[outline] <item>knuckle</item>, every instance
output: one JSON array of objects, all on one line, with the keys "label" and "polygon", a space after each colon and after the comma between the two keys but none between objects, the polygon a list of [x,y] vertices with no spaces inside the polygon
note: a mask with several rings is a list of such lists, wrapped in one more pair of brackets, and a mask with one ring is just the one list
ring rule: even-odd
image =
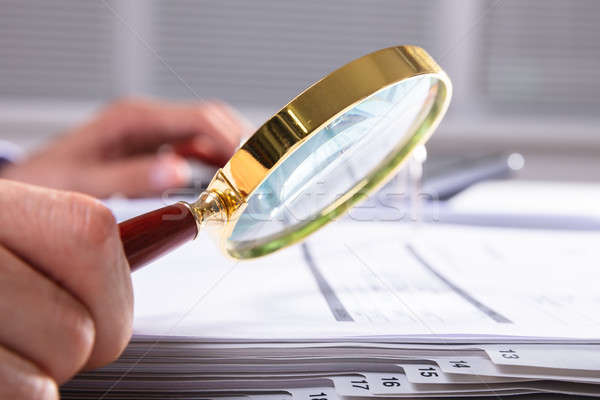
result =
[{"label": "knuckle", "polygon": [[70,297],[65,296],[57,300],[57,321],[60,327],[63,335],[64,343],[68,343],[68,351],[64,350],[60,361],[61,371],[54,371],[56,376],[61,378],[70,376],[78,370],[84,365],[92,351],[95,339],[95,328],[93,320],[90,314],[85,307]]},{"label": "knuckle", "polygon": [[91,245],[96,246],[101,245],[113,239],[117,236],[116,220],[111,211],[97,200],[87,196],[73,193],[72,192],[70,202],[71,208],[70,212],[75,234],[80,240]]},{"label": "knuckle", "polygon": [[34,362],[15,353],[0,345],[0,399],[49,400],[58,400],[59,394],[57,383]]},{"label": "knuckle", "polygon": [[112,362],[116,360],[126,348],[131,338],[132,332],[132,328],[131,324],[125,324],[119,331],[115,337],[114,342],[113,351],[108,354],[108,362]]},{"label": "knuckle", "polygon": [[86,236],[93,243],[103,243],[112,238],[116,235],[116,222],[112,213],[109,209],[98,203],[96,203],[88,208],[88,215],[87,224],[85,227]]},{"label": "knuckle", "polygon": [[133,330],[133,293],[129,286],[124,297],[124,301],[121,302],[118,310],[113,317],[111,324],[110,340],[106,354],[108,362],[111,362],[117,359],[125,349],[131,338]]},{"label": "knuckle", "polygon": [[96,332],[96,336],[94,351],[86,364],[86,368],[94,369],[110,363],[116,360],[125,349],[130,340],[132,332],[131,316],[132,312],[124,312],[119,317],[110,321],[110,327],[107,328],[107,324],[99,325],[99,331]]},{"label": "knuckle", "polygon": [[59,393],[57,385],[54,380],[47,376],[39,375],[32,380],[29,385],[24,385],[29,392],[25,394],[24,399],[39,400],[59,400]]}]

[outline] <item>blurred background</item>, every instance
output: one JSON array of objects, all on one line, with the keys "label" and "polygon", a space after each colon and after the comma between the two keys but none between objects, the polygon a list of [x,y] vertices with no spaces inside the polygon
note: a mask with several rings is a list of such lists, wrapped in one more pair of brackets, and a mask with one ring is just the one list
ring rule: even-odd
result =
[{"label": "blurred background", "polygon": [[89,116],[104,103],[123,96],[144,95],[175,99],[220,98],[235,105],[252,121],[258,125],[308,85],[344,63],[379,48],[401,44],[414,44],[424,47],[448,73],[456,87],[449,113],[428,147],[430,156],[494,152],[523,153],[527,164],[517,175],[521,178],[591,181],[600,180],[600,27],[597,22],[600,11],[599,1],[521,0],[402,1],[398,0],[307,0],[296,2],[269,0],[192,1],[188,0],[154,1],[0,0],[0,136],[30,149]]}]

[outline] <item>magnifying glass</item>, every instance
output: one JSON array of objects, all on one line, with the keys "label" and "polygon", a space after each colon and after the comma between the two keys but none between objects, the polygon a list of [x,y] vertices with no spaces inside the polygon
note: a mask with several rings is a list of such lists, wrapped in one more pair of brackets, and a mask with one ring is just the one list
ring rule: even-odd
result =
[{"label": "magnifying glass", "polygon": [[452,87],[448,76],[424,50],[415,46],[397,46],[376,51],[348,63],[306,89],[260,127],[216,174],[207,188],[194,203],[180,202],[122,222],[119,226],[125,253],[133,270],[187,241],[194,239],[200,229],[209,229],[224,253],[234,258],[245,259],[265,255],[299,241],[342,214],[388,180],[407,158],[413,149],[427,140],[442,119],[450,102]]}]

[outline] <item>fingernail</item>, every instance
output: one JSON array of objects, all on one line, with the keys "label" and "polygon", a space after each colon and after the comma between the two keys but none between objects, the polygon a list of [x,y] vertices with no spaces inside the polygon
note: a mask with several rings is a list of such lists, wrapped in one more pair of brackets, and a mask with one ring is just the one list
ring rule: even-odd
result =
[{"label": "fingernail", "polygon": [[150,181],[153,188],[157,190],[162,190],[170,188],[183,186],[189,182],[191,177],[191,168],[187,161],[181,158],[169,156],[170,157],[164,157],[157,162],[151,170],[150,177]]}]

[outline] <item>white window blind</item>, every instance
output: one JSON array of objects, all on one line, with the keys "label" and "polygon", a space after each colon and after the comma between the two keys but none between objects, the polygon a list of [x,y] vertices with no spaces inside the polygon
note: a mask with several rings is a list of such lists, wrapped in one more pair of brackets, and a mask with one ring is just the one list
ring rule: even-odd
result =
[{"label": "white window blind", "polygon": [[[300,2],[265,0],[231,0],[219,2],[201,2],[188,0],[167,2],[157,1],[155,5],[153,24],[158,52],[164,59],[197,94],[204,97],[218,97],[238,104],[282,106],[301,90],[327,73],[351,60],[376,49],[403,43],[418,44],[429,49],[435,39],[427,29],[433,19],[432,7],[436,2],[401,1],[307,0]],[[178,97],[189,97],[193,94],[160,62],[152,70],[155,93]]]},{"label": "white window blind", "polygon": [[579,0],[575,1],[553,0],[535,1],[503,0],[498,6],[493,8],[486,18],[482,43],[480,81],[483,97],[498,111],[522,113],[565,113],[574,114],[596,113],[600,104],[600,26],[597,21],[600,16],[600,2],[596,0]]},{"label": "white window blind", "polygon": [[110,97],[117,89],[114,84],[114,20],[105,10],[101,2],[93,1],[63,0],[42,1],[26,0],[0,0],[0,98],[5,99],[41,99],[90,100]]},{"label": "white window blind", "polygon": [[443,128],[478,139],[488,136],[514,141],[522,137],[564,139],[564,131],[576,126],[581,143],[593,142],[600,145],[600,136],[594,133],[600,124],[597,112],[600,102],[600,24],[600,2],[596,0],[463,0],[459,1],[379,0],[306,0],[294,2],[277,0],[148,0],[0,0],[0,125],[17,110],[24,120],[36,119],[26,104],[102,103],[118,96],[144,94],[170,98],[220,98],[242,107],[276,109],[308,85],[343,63],[373,50],[397,44],[417,44],[427,49],[449,73],[455,84],[455,98]]}]

